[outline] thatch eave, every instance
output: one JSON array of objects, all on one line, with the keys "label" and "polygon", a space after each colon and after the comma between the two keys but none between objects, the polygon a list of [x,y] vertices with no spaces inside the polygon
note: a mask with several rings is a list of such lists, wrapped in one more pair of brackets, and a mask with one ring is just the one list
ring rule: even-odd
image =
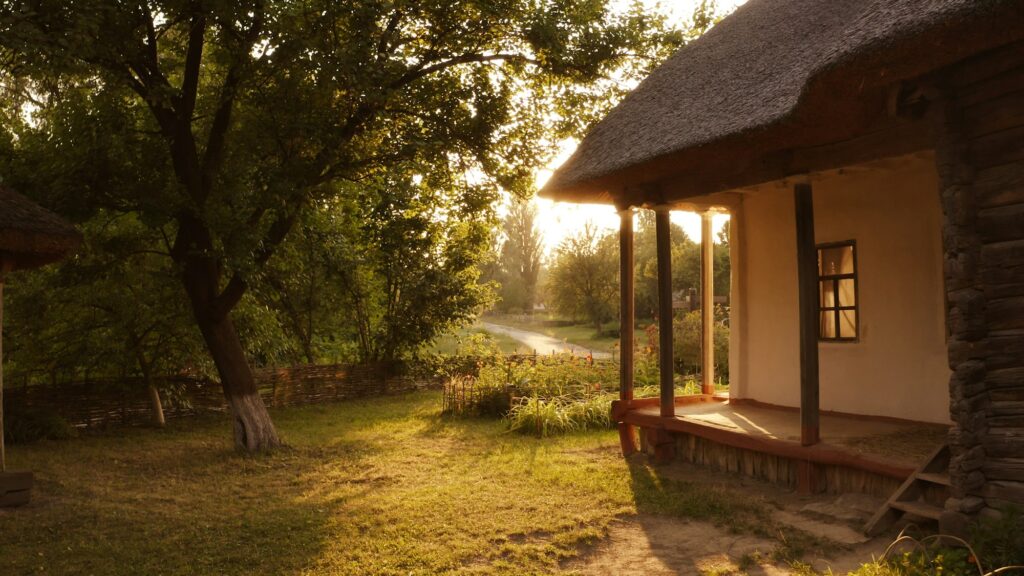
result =
[{"label": "thatch eave", "polygon": [[55,214],[41,207],[22,195],[0,184],[0,259],[6,268],[13,270],[38,267],[61,259],[76,249],[82,241],[81,234],[71,225]]},{"label": "thatch eave", "polygon": [[981,3],[964,0],[833,2],[818,0],[751,0],[701,38],[680,50],[595,126],[567,162],[557,169],[540,194],[558,200],[585,202],[622,202],[631,189],[650,189],[670,178],[694,179],[711,183],[723,166],[758,165],[766,155],[830,143],[854,136],[878,121],[894,86],[982,51],[1024,38],[1024,3],[1019,0],[991,0]]}]

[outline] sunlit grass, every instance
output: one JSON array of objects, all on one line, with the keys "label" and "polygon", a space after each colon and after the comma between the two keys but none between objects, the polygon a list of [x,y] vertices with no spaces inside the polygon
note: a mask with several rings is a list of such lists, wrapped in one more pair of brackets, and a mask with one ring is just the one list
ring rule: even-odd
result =
[{"label": "sunlit grass", "polygon": [[0,513],[0,574],[418,574],[455,573],[522,574],[559,572],[562,560],[577,555],[581,545],[601,537],[615,517],[638,512],[683,516],[712,522],[737,531],[777,536],[764,501],[723,488],[665,479],[643,463],[629,463],[619,456],[615,431],[601,430],[542,440],[508,432],[501,421],[442,419],[439,393],[429,392],[406,396],[273,411],[274,419],[290,447],[268,456],[248,458],[231,451],[229,423],[221,417],[174,421],[167,430],[128,430],[64,442],[12,447],[9,456],[14,468],[34,469],[38,478],[31,506]]}]

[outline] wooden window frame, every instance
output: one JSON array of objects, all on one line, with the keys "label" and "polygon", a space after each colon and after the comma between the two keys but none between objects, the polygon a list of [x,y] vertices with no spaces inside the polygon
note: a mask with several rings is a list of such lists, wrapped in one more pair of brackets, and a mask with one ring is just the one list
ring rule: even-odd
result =
[{"label": "wooden window frame", "polygon": [[[818,259],[818,342],[859,343],[860,330],[859,305],[860,301],[859,292],[859,271],[856,240],[848,240],[816,244],[816,255]],[[851,247],[853,257],[853,272],[844,274],[822,274],[821,250],[838,247]],[[854,284],[854,302],[852,306],[841,306],[839,300],[839,280],[852,279]],[[854,315],[855,334],[851,337],[841,337],[840,311],[852,310]],[[829,312],[835,323],[835,337],[827,337],[822,334],[821,327],[822,312]],[[820,286],[825,282],[832,282],[834,299],[833,306],[822,306],[823,299]]]}]

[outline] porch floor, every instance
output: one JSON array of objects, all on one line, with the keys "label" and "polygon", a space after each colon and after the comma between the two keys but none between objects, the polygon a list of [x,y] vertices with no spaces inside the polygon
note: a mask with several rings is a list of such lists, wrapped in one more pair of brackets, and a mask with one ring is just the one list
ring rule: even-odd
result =
[{"label": "porch floor", "polygon": [[728,438],[734,436],[744,437],[759,444],[786,445],[791,451],[800,450],[822,451],[827,450],[843,452],[857,459],[883,463],[894,468],[913,470],[919,465],[939,446],[945,442],[948,429],[946,425],[859,416],[843,415],[822,412],[820,416],[821,444],[811,447],[800,447],[800,423],[799,412],[793,409],[724,401],[709,401],[686,403],[681,397],[677,402],[674,418],[661,418],[657,405],[638,407],[628,412],[624,420],[641,426],[655,424],[670,430],[677,430],[708,437]]}]

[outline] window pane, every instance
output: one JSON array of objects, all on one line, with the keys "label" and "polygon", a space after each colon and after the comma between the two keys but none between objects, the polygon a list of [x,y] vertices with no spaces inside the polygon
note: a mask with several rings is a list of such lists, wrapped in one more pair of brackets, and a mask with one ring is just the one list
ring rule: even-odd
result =
[{"label": "window pane", "polygon": [[819,275],[850,274],[854,273],[853,246],[847,245],[819,249]]},{"label": "window pane", "polygon": [[857,337],[857,319],[855,310],[840,310],[840,336],[843,338],[853,338]]},{"label": "window pane", "polygon": [[822,311],[820,314],[820,338],[825,339],[832,339],[836,338],[835,327],[835,311]]},{"label": "window pane", "polygon": [[820,291],[819,306],[822,308],[836,307],[835,299],[834,286],[833,280],[820,282]]},{"label": "window pane", "polygon": [[849,279],[842,279],[838,281],[839,287],[839,306],[856,306],[855,284],[853,278]]}]

